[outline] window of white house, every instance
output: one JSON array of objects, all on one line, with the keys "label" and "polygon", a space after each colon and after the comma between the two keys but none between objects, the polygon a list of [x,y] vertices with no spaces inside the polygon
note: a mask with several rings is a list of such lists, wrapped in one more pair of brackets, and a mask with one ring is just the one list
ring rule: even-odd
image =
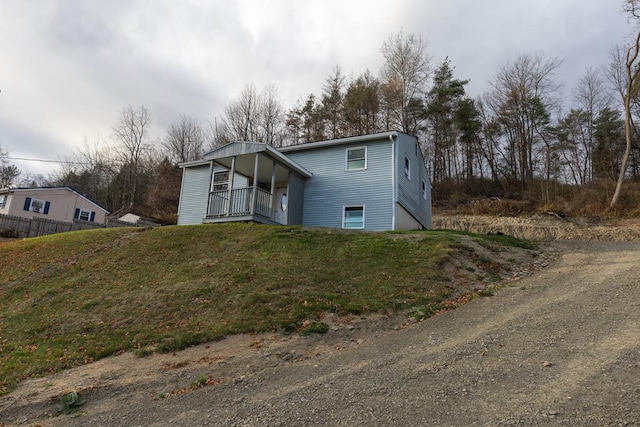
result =
[{"label": "window of white house", "polygon": [[346,148],[346,171],[359,170],[366,169],[367,165],[367,147],[358,147],[356,148]]},{"label": "window of white house", "polygon": [[6,194],[4,195],[0,195],[0,209],[5,208],[7,199],[7,195]]},{"label": "window of white house", "polygon": [[345,206],[343,214],[343,228],[350,229],[364,229],[364,206]]},{"label": "window of white house", "polygon": [[213,183],[213,191],[223,191],[228,189],[228,185],[229,173],[228,171],[223,171],[219,172],[215,172],[214,174]]},{"label": "window of white house", "polygon": [[410,161],[409,157],[405,155],[404,170],[405,177],[410,180],[410,167],[411,169]]},{"label": "window of white house", "polygon": [[422,196],[424,200],[427,200],[427,185],[425,180],[422,180]]}]

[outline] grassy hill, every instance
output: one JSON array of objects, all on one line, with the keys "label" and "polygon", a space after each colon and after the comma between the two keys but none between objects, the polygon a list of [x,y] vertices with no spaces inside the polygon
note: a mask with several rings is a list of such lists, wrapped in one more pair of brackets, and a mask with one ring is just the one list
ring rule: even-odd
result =
[{"label": "grassy hill", "polygon": [[277,330],[292,332],[323,331],[322,313],[359,314],[387,312],[426,306],[443,301],[462,292],[450,275],[466,274],[476,282],[496,281],[498,271],[510,266],[495,262],[483,252],[498,253],[509,247],[535,249],[529,243],[505,236],[485,236],[443,231],[427,231],[408,233],[369,233],[246,224],[168,227],[145,229],[105,229],[75,232],[0,243],[0,305],[0,395],[8,393],[21,379],[57,371],[124,351],[134,350],[143,355],[153,351],[170,351],[237,333]]}]

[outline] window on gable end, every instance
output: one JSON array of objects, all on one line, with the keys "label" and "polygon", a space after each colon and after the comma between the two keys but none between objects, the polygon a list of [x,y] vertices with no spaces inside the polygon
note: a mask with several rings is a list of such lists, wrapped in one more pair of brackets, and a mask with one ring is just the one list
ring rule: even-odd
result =
[{"label": "window on gable end", "polygon": [[408,180],[412,179],[410,178],[411,174],[411,163],[410,159],[406,154],[405,156],[404,167],[404,172],[405,176]]},{"label": "window on gable end", "polygon": [[345,170],[349,171],[367,169],[367,147],[358,147],[356,148],[346,148],[346,163]]},{"label": "window on gable end", "polygon": [[424,200],[427,200],[427,185],[425,180],[423,178],[422,183],[422,196]]},{"label": "window on gable end", "polygon": [[78,219],[84,221],[90,221],[91,217],[91,212],[83,209],[80,209],[78,216]]}]

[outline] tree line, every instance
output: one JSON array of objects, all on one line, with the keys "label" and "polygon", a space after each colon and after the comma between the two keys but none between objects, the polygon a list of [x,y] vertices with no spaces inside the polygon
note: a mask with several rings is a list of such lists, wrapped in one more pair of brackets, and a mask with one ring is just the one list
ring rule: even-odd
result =
[{"label": "tree line", "polygon": [[[472,98],[465,92],[469,80],[455,77],[455,67],[448,58],[437,64],[432,64],[426,40],[420,35],[401,32],[390,36],[379,49],[385,61],[376,75],[369,70],[346,76],[338,63],[326,78],[319,94],[311,93],[289,108],[282,107],[276,86],[269,85],[260,90],[250,83],[226,107],[221,115],[205,125],[185,115],[178,117],[161,139],[152,141],[149,131],[152,116],[144,106],[123,108],[113,127],[109,145],[85,142],[84,148],[72,154],[51,180],[51,184],[73,186],[111,211],[131,210],[170,222],[176,213],[180,184],[179,163],[195,160],[207,151],[231,141],[265,142],[277,147],[322,140],[396,130],[416,136],[426,160],[436,201],[454,197],[456,192],[479,196],[495,195],[517,197],[537,196],[549,204],[561,186],[581,187],[597,182],[615,183],[618,196],[624,180],[640,182],[640,133],[635,124],[640,116],[640,95],[638,77],[639,30],[636,39],[611,49],[609,63],[586,69],[568,95],[564,95],[556,75],[561,61],[542,52],[524,53],[501,66],[479,96]],[[624,11],[635,26],[638,22],[638,0],[624,0]]]}]

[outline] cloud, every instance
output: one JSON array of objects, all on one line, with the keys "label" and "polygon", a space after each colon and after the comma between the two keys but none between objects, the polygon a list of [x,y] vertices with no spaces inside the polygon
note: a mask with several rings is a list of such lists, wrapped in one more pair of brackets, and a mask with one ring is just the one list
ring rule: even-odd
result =
[{"label": "cloud", "polygon": [[[391,35],[402,30],[426,37],[434,68],[448,55],[457,78],[472,79],[467,91],[474,96],[481,94],[498,70],[521,54],[540,51],[563,60],[557,76],[570,88],[587,68],[608,62],[608,51],[613,43],[621,43],[630,29],[616,4],[599,0],[482,0],[397,0],[393,2],[354,0],[182,0],[115,0],[103,1],[65,0],[24,1],[6,2],[0,15],[0,51],[4,52],[0,67],[0,144],[14,148],[14,156],[58,158],[82,145],[86,137],[91,141],[98,137],[108,140],[120,110],[128,105],[148,107],[154,121],[153,138],[161,138],[169,124],[185,113],[204,124],[221,113],[226,105],[248,84],[253,83],[259,91],[268,84],[275,84],[286,109],[311,93],[320,94],[321,86],[337,63],[345,74],[356,76],[368,69],[376,76],[383,62],[379,47]],[[50,165],[33,164],[38,173],[52,171]]]}]

